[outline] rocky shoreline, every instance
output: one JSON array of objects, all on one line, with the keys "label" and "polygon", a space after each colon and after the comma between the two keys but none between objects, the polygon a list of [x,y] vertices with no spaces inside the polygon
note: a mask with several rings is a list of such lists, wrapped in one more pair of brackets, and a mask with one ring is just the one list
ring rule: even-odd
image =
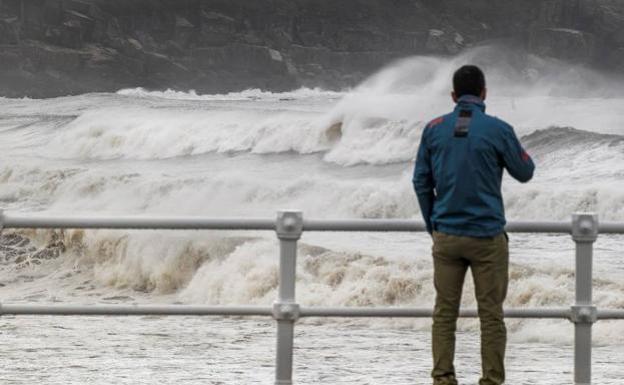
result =
[{"label": "rocky shoreline", "polygon": [[474,0],[469,2],[460,0],[351,0],[339,1],[293,0],[0,0],[0,95],[10,97],[50,97],[140,86],[153,89],[197,90],[201,94],[255,88],[279,91],[303,86],[336,89],[352,86],[380,67],[397,58],[418,54],[453,55],[463,50],[493,39],[527,52],[581,64],[611,72],[624,73],[624,3],[620,0]]}]

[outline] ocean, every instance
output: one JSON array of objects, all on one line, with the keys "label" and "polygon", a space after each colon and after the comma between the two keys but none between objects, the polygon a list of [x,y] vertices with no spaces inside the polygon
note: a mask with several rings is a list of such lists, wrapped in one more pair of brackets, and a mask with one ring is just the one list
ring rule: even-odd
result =
[{"label": "ocean", "polygon": [[[8,212],[71,215],[135,215],[233,217],[273,217],[278,209],[299,208],[307,218],[421,218],[411,184],[416,149],[425,123],[452,108],[450,78],[453,70],[468,61],[483,65],[488,81],[487,112],[510,122],[538,167],[533,181],[523,185],[505,176],[503,191],[507,220],[569,220],[573,212],[595,211],[605,221],[624,221],[624,84],[588,69],[531,56],[521,59],[486,47],[475,49],[453,58],[412,57],[391,64],[355,88],[338,92],[307,88],[281,93],[254,90],[218,95],[201,95],[191,91],[149,91],[141,88],[47,99],[0,99],[0,208]],[[236,231],[4,230],[0,238],[0,299],[1,303],[237,304],[269,305],[275,300],[277,283],[277,242],[274,234]],[[265,384],[273,382],[275,328],[272,320],[216,317],[61,317],[3,316],[0,320],[0,376],[3,384],[156,384]],[[297,296],[301,305],[430,307],[433,302],[431,242],[427,234],[304,233],[299,245]],[[295,343],[295,380],[301,384],[430,384],[430,319],[304,319],[297,324]],[[574,244],[569,236],[512,234],[508,308],[566,306],[574,302]],[[513,384],[559,384],[571,382],[573,327],[567,320],[509,320],[508,379]],[[600,236],[595,245],[594,300],[600,308],[624,309],[623,236]],[[624,377],[624,322],[602,321],[594,326],[594,381],[599,384],[621,384]],[[478,320],[460,320],[457,367],[462,383],[476,383],[479,373]],[[468,277],[462,307],[476,307]]]}]

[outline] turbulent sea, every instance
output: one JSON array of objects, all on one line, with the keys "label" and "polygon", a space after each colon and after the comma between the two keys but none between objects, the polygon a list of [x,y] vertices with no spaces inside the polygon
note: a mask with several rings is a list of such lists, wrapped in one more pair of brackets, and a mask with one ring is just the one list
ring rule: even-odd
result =
[{"label": "turbulent sea", "polygon": [[[272,217],[278,209],[297,208],[310,218],[421,218],[411,184],[413,161],[424,124],[453,107],[449,94],[451,72],[464,62],[485,62],[496,53],[479,48],[455,58],[414,57],[393,64],[355,88],[340,93],[308,88],[280,94],[256,90],[220,95],[134,89],[41,100],[0,98],[0,208],[11,213],[241,217]],[[66,230],[5,231],[0,236],[0,302],[9,303],[271,304],[277,293],[277,244],[273,234],[251,232]],[[155,384],[267,384],[273,382],[274,324],[268,319],[143,317],[138,318],[0,317],[0,377],[2,384]],[[518,67],[513,58],[485,66],[489,89],[488,112],[511,123],[538,167],[533,181],[522,185],[505,176],[504,195],[508,220],[568,220],[573,212],[594,211],[605,221],[624,221],[624,86],[598,73],[533,57]],[[304,305],[429,307],[433,304],[431,240],[424,234],[305,234],[300,242],[296,297]],[[299,384],[430,384],[430,320],[391,320],[305,319],[298,323],[295,344],[295,378]],[[507,308],[569,306],[574,298],[574,248],[570,236],[511,235],[511,278]],[[507,364],[509,384],[562,384],[572,382],[572,325],[567,321],[508,320],[509,344]],[[601,236],[596,244],[594,298],[598,307],[624,309],[624,236]],[[594,327],[594,381],[599,384],[621,384],[624,380],[624,322],[601,321]],[[462,383],[476,383],[479,370],[478,321],[461,320],[458,338],[457,369]],[[462,307],[476,306],[468,278]]]}]

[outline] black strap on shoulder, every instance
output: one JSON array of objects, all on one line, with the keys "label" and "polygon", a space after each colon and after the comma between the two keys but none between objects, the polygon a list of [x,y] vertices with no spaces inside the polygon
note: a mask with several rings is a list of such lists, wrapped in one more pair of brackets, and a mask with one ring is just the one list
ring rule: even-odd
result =
[{"label": "black strap on shoulder", "polygon": [[467,137],[471,120],[472,120],[472,110],[460,110],[458,117],[456,121],[454,132],[454,137]]}]

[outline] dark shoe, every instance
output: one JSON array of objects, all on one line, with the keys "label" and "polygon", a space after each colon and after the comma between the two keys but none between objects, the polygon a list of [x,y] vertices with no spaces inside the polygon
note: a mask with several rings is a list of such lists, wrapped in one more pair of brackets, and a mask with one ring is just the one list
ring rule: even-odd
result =
[{"label": "dark shoe", "polygon": [[433,381],[433,385],[458,385],[458,383],[454,375],[449,375],[447,376],[439,377],[435,377]]}]

